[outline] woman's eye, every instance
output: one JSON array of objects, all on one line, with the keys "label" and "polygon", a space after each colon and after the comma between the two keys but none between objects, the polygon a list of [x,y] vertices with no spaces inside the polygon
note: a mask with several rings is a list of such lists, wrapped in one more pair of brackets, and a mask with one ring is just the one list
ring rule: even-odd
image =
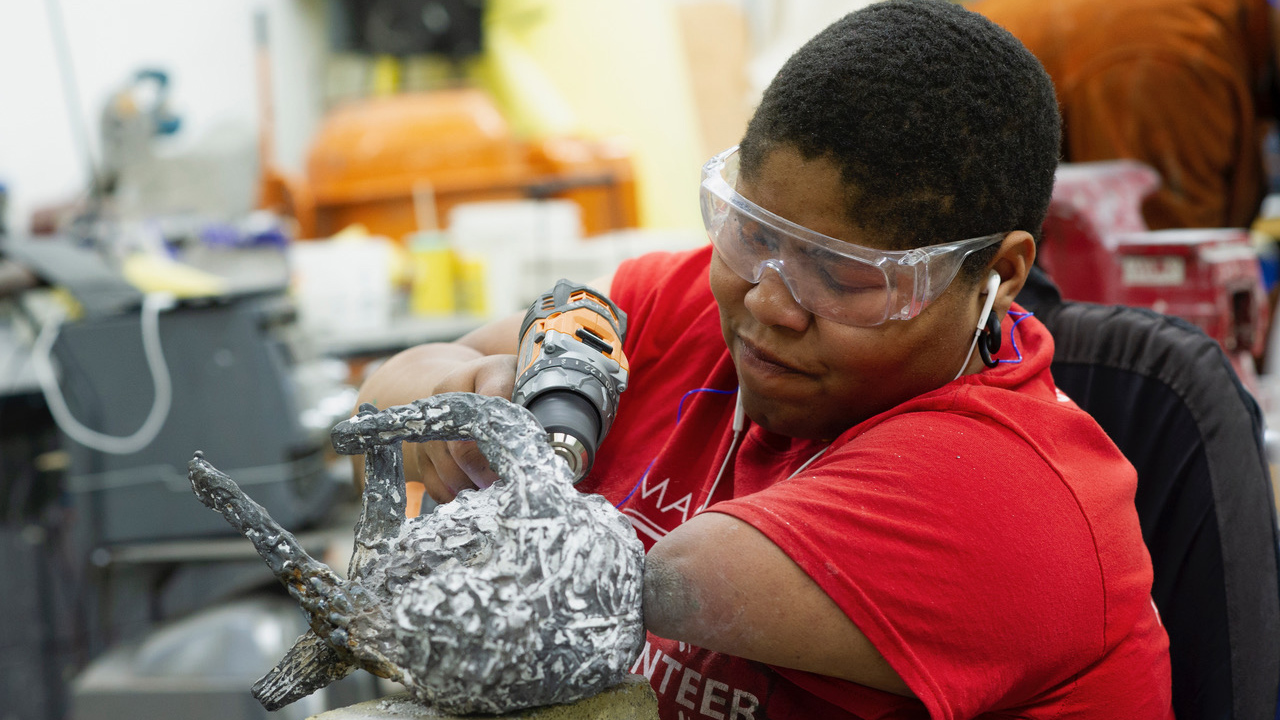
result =
[{"label": "woman's eye", "polygon": [[808,259],[817,270],[817,274],[828,290],[842,294],[850,294],[870,292],[883,290],[885,286],[883,275],[876,270],[824,250],[817,250],[808,253]]},{"label": "woman's eye", "polygon": [[758,230],[748,229],[744,228],[741,234],[744,242],[759,248],[764,248],[772,250],[777,248],[777,243],[775,238],[769,233],[762,232]]},{"label": "woman's eye", "polygon": [[862,264],[844,259],[840,262],[827,262],[819,264],[819,276],[830,291],[847,295],[871,293],[883,293],[886,289],[885,275],[876,269]]},{"label": "woman's eye", "polygon": [[825,283],[829,289],[844,294],[849,294],[872,291],[878,288],[872,284],[864,277],[848,278],[844,278],[840,277],[836,274],[823,270],[821,275]]}]

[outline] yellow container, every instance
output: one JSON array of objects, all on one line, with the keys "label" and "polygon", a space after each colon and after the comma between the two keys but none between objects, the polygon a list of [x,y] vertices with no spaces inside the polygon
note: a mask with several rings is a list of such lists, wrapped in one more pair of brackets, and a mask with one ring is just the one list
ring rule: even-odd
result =
[{"label": "yellow container", "polygon": [[487,318],[490,312],[486,282],[486,263],[484,257],[477,255],[468,255],[458,254],[456,260],[458,309],[462,312],[476,317]]},{"label": "yellow container", "polygon": [[411,273],[409,311],[416,315],[429,316],[452,315],[457,309],[455,294],[455,262],[453,254],[443,233],[437,232],[420,232],[409,237],[409,249]]}]

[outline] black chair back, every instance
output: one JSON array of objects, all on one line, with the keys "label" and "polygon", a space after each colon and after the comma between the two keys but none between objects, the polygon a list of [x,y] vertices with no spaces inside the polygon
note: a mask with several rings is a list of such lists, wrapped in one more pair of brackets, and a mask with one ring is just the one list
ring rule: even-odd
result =
[{"label": "black chair back", "polygon": [[1057,386],[1094,417],[1139,472],[1135,504],[1154,568],[1153,596],[1170,639],[1175,716],[1180,720],[1269,720],[1277,716],[1277,691],[1280,686],[1280,572],[1276,563],[1280,541],[1260,408],[1238,379],[1218,344],[1189,322],[1143,309],[1062,301],[1048,279],[1037,270],[1018,302],[1034,312],[1055,337],[1053,373]]}]

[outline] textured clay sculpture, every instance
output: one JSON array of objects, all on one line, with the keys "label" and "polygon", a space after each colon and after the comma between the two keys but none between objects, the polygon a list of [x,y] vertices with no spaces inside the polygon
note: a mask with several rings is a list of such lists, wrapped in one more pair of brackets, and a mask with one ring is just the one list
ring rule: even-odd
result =
[{"label": "textured clay sculpture", "polygon": [[[574,490],[567,466],[554,454],[532,414],[506,400],[452,392],[378,412],[370,404],[332,430],[333,445],[341,454],[365,453],[366,485],[347,580],[307,555],[288,532],[197,452],[190,464],[190,479],[196,495],[251,540],[262,557],[307,613],[311,628],[272,671],[254,685],[254,695],[270,711],[288,704],[360,668],[404,684],[416,699],[448,713],[498,713],[585,698],[622,681],[645,640],[641,607],[643,549],[626,519],[602,498]],[[430,514],[405,521],[402,441],[474,439],[500,479],[487,490],[465,492]]]}]

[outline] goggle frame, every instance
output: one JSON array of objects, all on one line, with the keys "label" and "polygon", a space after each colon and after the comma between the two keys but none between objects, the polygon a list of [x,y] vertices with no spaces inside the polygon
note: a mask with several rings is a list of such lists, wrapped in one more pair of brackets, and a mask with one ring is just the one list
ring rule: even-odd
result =
[{"label": "goggle frame", "polygon": [[[718,237],[731,213],[735,211],[791,241],[820,248],[826,253],[878,269],[885,277],[885,296],[884,311],[879,318],[870,321],[843,317],[808,296],[809,288],[803,283],[798,295],[795,280],[784,271],[788,264],[782,257],[766,258],[755,264],[754,277],[749,277],[730,265],[731,269],[749,282],[758,283],[767,266],[778,272],[796,302],[815,314],[842,324],[867,327],[879,325],[889,320],[908,320],[918,315],[950,285],[965,260],[971,253],[990,246],[1003,239],[1009,233],[1003,232],[957,241],[901,250],[883,250],[862,246],[822,234],[786,219],[756,204],[739,193],[731,183],[737,180],[738,146],[733,146],[712,158],[703,166],[700,200],[704,226],[714,247],[723,257],[727,254],[722,245],[727,240]],[[717,203],[724,209],[716,210]]]}]

